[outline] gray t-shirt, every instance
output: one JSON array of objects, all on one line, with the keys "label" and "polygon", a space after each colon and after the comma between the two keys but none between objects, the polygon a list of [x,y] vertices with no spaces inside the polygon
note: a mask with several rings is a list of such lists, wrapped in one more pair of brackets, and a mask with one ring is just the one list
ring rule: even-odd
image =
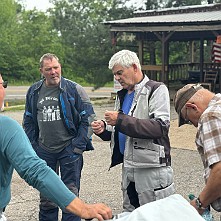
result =
[{"label": "gray t-shirt", "polygon": [[47,87],[44,83],[39,92],[39,96],[37,104],[37,117],[39,129],[39,145],[48,151],[57,153],[61,151],[65,147],[71,143],[71,138],[72,140],[73,136],[69,134],[64,124],[60,114],[59,99],[59,88],[58,86],[54,87]]}]

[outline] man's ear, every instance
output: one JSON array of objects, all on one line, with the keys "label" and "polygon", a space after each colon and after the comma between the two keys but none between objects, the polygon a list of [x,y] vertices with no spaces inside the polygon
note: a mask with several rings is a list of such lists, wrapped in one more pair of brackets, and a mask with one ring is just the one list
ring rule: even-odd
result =
[{"label": "man's ear", "polygon": [[136,64],[134,64],[132,65],[135,71],[137,71],[138,68]]},{"label": "man's ear", "polygon": [[185,107],[186,105],[186,108],[191,108],[195,110],[198,110],[198,106],[196,104],[192,103],[186,103]]}]

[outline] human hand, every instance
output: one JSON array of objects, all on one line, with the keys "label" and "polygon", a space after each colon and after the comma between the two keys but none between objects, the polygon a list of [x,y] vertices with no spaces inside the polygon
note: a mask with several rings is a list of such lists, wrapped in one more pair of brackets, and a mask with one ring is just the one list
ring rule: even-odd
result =
[{"label": "human hand", "polygon": [[112,212],[110,208],[104,204],[103,203],[95,204],[89,204],[85,203],[80,199],[77,197],[65,208],[69,211],[79,216],[84,219],[88,220],[90,219],[97,218],[98,220],[99,221],[107,220],[112,218]]},{"label": "human hand", "polygon": [[105,130],[105,126],[103,121],[99,120],[95,121],[94,120],[91,124],[92,129],[95,134],[100,134]]},{"label": "human hand", "polygon": [[118,112],[116,111],[106,111],[105,114],[105,119],[108,125],[115,126],[117,121],[118,116]]},{"label": "human hand", "polygon": [[[88,213],[91,213],[90,218],[92,217],[92,219],[95,218],[96,218],[100,221],[112,219],[113,217],[111,209],[104,204],[100,203],[99,204],[95,204],[89,205],[88,203],[87,207],[88,205],[87,211],[88,209]],[[86,220],[91,220],[91,219],[87,219],[86,217]]]}]

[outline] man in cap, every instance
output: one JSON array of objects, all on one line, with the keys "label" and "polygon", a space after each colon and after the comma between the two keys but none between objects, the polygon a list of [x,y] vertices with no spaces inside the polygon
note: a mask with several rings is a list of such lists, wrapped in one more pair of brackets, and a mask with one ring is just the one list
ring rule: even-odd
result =
[{"label": "man in cap", "polygon": [[202,160],[204,166],[204,170],[205,186],[198,196],[195,200],[191,201],[192,206],[194,206],[200,214],[210,205],[217,211],[221,211],[221,94],[215,94],[208,90],[204,88],[199,84],[189,84],[178,90],[174,98],[174,103],[175,109],[178,114],[179,118],[179,126],[187,123],[191,123],[197,128],[197,132],[195,141],[197,148]]}]

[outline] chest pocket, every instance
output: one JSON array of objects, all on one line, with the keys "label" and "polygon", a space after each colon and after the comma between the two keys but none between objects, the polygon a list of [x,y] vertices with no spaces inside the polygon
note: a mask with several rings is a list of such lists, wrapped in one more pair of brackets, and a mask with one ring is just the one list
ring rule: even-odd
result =
[{"label": "chest pocket", "polygon": [[144,164],[151,167],[158,167],[162,166],[160,160],[160,159],[165,157],[164,147],[158,144],[155,144],[148,140],[133,138],[133,161],[135,162],[139,162],[140,164]]}]

